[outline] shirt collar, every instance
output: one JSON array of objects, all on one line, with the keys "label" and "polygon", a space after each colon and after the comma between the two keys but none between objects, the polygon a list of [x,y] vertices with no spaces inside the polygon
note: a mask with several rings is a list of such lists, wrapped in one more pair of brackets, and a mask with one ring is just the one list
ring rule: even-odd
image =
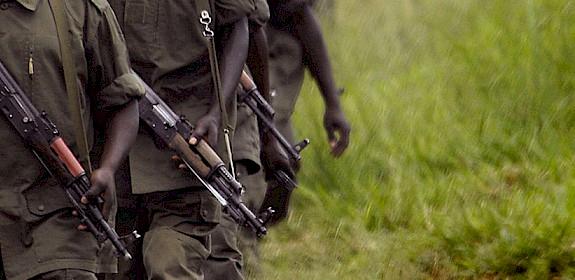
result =
[{"label": "shirt collar", "polygon": [[38,5],[40,0],[15,0],[18,2],[23,6],[29,10],[34,11],[36,11],[36,9]]}]

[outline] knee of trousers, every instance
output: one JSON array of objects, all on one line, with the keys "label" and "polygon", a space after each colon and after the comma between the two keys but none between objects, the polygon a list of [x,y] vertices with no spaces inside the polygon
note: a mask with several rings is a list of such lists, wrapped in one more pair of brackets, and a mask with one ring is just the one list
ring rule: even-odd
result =
[{"label": "knee of trousers", "polygon": [[211,234],[211,238],[212,244],[211,249],[210,258],[215,259],[226,259],[235,261],[241,263],[242,259],[242,255],[238,247],[238,231],[239,227],[232,219],[229,215],[224,215],[221,222]]},{"label": "knee of trousers", "polygon": [[210,240],[209,236],[201,237],[188,235],[169,227],[160,227],[151,230],[146,233],[143,243],[143,253],[144,263],[149,279],[202,279],[202,267],[210,252]]}]

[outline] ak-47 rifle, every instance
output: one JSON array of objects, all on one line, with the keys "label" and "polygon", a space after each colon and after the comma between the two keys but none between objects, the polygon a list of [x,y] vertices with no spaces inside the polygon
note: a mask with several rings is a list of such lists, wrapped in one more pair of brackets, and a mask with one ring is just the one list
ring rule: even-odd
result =
[{"label": "ak-47 rifle", "polygon": [[[79,202],[83,195],[89,190],[91,183],[84,169],[62,138],[55,124],[50,120],[45,112],[39,112],[34,106],[2,63],[0,61],[0,109],[7,119],[17,131],[24,141],[31,149],[34,154],[51,176],[57,179],[78,214],[81,221],[100,243],[109,239],[119,254],[130,260],[131,257],[124,244],[116,232],[105,220],[99,207],[104,201],[100,198],[87,204]],[[136,232],[132,233],[137,236]]]},{"label": "ak-47 rifle", "polygon": [[[273,135],[292,160],[297,161],[301,160],[301,151],[309,145],[310,141],[306,138],[297,144],[292,146],[282,134],[278,131],[273,122],[273,119],[275,112],[271,105],[267,102],[259,92],[258,88],[245,71],[241,74],[240,83],[245,91],[239,96],[239,101],[245,103],[256,115],[260,124]],[[273,175],[280,185],[292,191],[297,185],[286,173],[280,170],[273,171]]]},{"label": "ak-47 rifle", "polygon": [[210,192],[219,202],[236,223],[249,227],[260,237],[268,233],[265,224],[273,213],[272,209],[267,209],[257,216],[252,213],[241,200],[243,189],[241,185],[226,168],[224,163],[209,144],[201,138],[195,143],[189,143],[194,128],[183,116],[179,116],[147,85],[142,81],[146,89],[146,96],[139,101],[139,108],[140,118],[158,139],[158,138],[174,152],[178,155],[187,167],[194,175]]}]

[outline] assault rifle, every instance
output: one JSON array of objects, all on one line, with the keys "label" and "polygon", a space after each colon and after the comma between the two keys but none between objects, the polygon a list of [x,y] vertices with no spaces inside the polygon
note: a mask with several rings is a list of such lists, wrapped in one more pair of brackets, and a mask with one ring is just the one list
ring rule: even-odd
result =
[{"label": "assault rifle", "polygon": [[[288,142],[282,134],[278,131],[273,122],[273,119],[275,112],[271,105],[263,98],[252,79],[251,79],[244,70],[241,75],[240,82],[244,90],[244,91],[239,97],[239,101],[245,103],[256,115],[260,124],[274,136],[290,158],[296,161],[302,160],[300,154],[302,150],[308,146],[310,142],[307,138],[293,146]],[[290,190],[294,189],[297,185],[286,173],[280,170],[275,170],[273,175],[279,184]]]},{"label": "assault rifle", "polygon": [[189,170],[219,202],[236,223],[250,228],[260,237],[268,233],[265,224],[273,212],[270,207],[257,216],[252,213],[240,199],[243,189],[241,185],[226,168],[224,163],[209,144],[201,138],[195,143],[189,143],[194,128],[183,116],[179,116],[148,86],[142,81],[146,89],[146,96],[139,101],[139,108],[140,118],[152,132],[156,138],[160,140],[179,156]]},{"label": "assault rifle", "polygon": [[100,198],[87,204],[79,202],[83,195],[89,190],[91,183],[84,169],[62,138],[56,126],[48,117],[45,111],[39,112],[34,106],[2,63],[0,61],[0,109],[7,119],[17,131],[49,174],[59,182],[76,211],[81,221],[100,243],[108,239],[112,242],[118,254],[130,259],[132,259],[123,242],[115,231],[105,220],[99,207],[104,201]]}]

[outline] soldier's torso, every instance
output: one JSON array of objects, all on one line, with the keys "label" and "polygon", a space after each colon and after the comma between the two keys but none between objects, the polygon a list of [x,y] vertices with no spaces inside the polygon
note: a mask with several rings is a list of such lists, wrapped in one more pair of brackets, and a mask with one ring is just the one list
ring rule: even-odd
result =
[{"label": "soldier's torso", "polygon": [[[70,205],[60,186],[47,174],[2,114],[0,120],[0,195],[0,242],[4,270],[8,279],[27,279],[41,273],[66,268],[72,268],[94,271],[98,270],[98,247],[95,239],[90,233],[77,231],[78,219],[71,215]],[[53,15],[47,0],[0,0],[0,58],[27,96],[39,111],[45,111],[58,128],[66,142],[75,150],[75,133],[70,116],[60,54],[60,47]],[[92,99],[95,105],[121,105],[127,99],[115,94],[119,92],[109,88],[101,90],[111,84],[121,84],[128,88],[137,85],[126,82],[110,83],[129,69],[123,46],[123,41],[105,0],[73,0],[64,2],[71,32],[71,55],[76,67],[76,77],[85,119],[89,119],[89,95],[98,99]],[[102,54],[102,50],[113,55],[113,60]],[[135,90],[125,90],[126,94],[135,95]],[[97,36],[101,30],[106,30],[106,36]],[[95,80],[100,86],[88,85]],[[104,38],[96,44],[97,37]],[[93,79],[89,81],[88,72]]]},{"label": "soldier's torso", "polygon": [[[218,26],[234,21],[254,11],[253,0],[199,0],[195,1],[181,0],[111,0],[110,2],[119,20],[125,35],[133,67],[143,78],[176,113],[185,115],[192,124],[208,112],[214,98],[213,84],[208,49],[210,45],[209,38],[205,37],[206,26],[200,23],[201,11],[208,11],[211,21],[209,29],[217,33]],[[170,159],[171,153],[166,150],[158,150],[150,136],[140,133],[135,146],[130,155],[133,193],[145,193],[178,189],[200,184],[189,173],[178,170]],[[235,104],[228,109],[228,114],[234,124]],[[217,150],[222,155],[224,145],[218,145]]]},{"label": "soldier's torso", "polygon": [[[38,110],[47,112],[49,117],[55,121],[64,138],[73,145],[74,134],[68,108],[64,80],[62,73],[59,44],[52,13],[47,1],[39,0],[37,1],[21,1],[30,7],[28,8],[16,1],[3,1],[0,5],[0,59]],[[0,118],[0,143],[4,148],[0,149],[0,158],[9,160],[0,161],[0,189],[26,188],[35,181],[42,172],[41,167],[34,156],[22,142],[22,140],[2,114]],[[80,34],[74,36],[74,54],[81,77],[85,76],[85,62]],[[88,104],[87,98],[83,98],[84,103]]]}]

